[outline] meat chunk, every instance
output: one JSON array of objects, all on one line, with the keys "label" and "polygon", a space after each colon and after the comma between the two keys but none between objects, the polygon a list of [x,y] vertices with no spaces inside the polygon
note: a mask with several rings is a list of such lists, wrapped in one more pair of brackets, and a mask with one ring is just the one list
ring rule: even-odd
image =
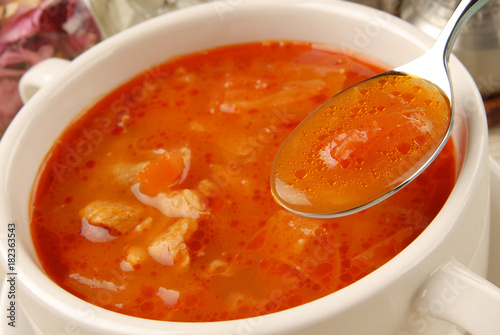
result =
[{"label": "meat chunk", "polygon": [[145,260],[147,256],[147,252],[143,249],[135,246],[128,248],[128,252],[124,260],[120,263],[120,267],[122,271],[128,272],[133,271],[135,266],[141,263]]},{"label": "meat chunk", "polygon": [[205,213],[206,206],[199,193],[190,189],[177,190],[166,193],[160,193],[152,197],[140,192],[140,183],[137,183],[132,186],[131,190],[139,201],[146,205],[156,208],[162,212],[165,216],[172,217],[187,217],[196,219],[200,217],[201,214]]},{"label": "meat chunk", "polygon": [[80,211],[80,215],[92,226],[103,227],[108,229],[111,235],[118,235],[127,233],[134,229],[137,225],[143,221],[141,210],[134,207],[123,204],[104,201],[93,201]]},{"label": "meat chunk", "polygon": [[205,196],[205,197],[210,198],[217,196],[220,192],[220,188],[213,180],[209,179],[203,179],[198,183],[197,187],[198,191]]},{"label": "meat chunk", "polygon": [[306,218],[298,216],[284,210],[278,210],[268,221],[262,230],[257,233],[247,244],[248,249],[255,250],[265,248],[276,248],[290,251],[290,255],[298,255],[302,252],[304,247],[313,236],[313,232],[319,227],[321,220]]},{"label": "meat chunk", "polygon": [[230,269],[230,264],[226,261],[218,259],[214,259],[208,266],[206,270],[207,274],[212,275],[231,276],[234,274],[231,268]]},{"label": "meat chunk", "polygon": [[192,234],[196,231],[198,227],[197,220],[190,218],[182,218],[169,227],[166,232],[158,236],[151,244],[148,249],[149,254],[154,260],[163,265],[166,266],[178,265],[183,267],[189,265],[190,261],[189,253],[185,241],[190,238]]},{"label": "meat chunk", "polygon": [[83,285],[87,285],[91,287],[92,288],[104,289],[115,292],[126,289],[124,285],[118,286],[112,282],[107,281],[103,280],[99,280],[95,278],[87,278],[82,276],[77,273],[69,274],[69,278],[76,280],[79,283]]},{"label": "meat chunk", "polygon": [[151,227],[153,220],[151,217],[148,217],[139,224],[134,228],[134,232],[139,233],[145,232],[145,231]]},{"label": "meat chunk", "polygon": [[94,226],[89,224],[84,217],[81,221],[81,235],[91,242],[95,242],[99,243],[106,242],[113,240],[117,238],[116,236],[112,236],[107,228]]},{"label": "meat chunk", "polygon": [[160,287],[155,295],[162,299],[166,307],[173,308],[177,303],[180,296],[179,292],[175,290],[167,289]]}]

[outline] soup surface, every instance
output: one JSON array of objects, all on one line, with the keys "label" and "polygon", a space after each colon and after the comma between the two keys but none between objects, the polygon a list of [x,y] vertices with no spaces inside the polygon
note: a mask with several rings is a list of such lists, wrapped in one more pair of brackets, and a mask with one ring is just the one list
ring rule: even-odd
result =
[{"label": "soup surface", "polygon": [[44,270],[61,287],[89,302],[120,313],[151,319],[182,321],[210,321],[243,318],[280,311],[317,299],[351,284],[384,264],[414,240],[437,214],[451,191],[455,178],[455,161],[452,143],[448,145],[431,167],[401,192],[376,206],[354,215],[332,220],[312,220],[293,215],[277,206],[270,193],[270,172],[272,163],[280,145],[302,119],[328,98],[344,88],[383,71],[381,67],[329,47],[305,43],[267,42],[230,46],[181,57],[145,72],[111,93],[90,109],[65,132],[48,155],[34,190],[31,228],[35,247]]}]

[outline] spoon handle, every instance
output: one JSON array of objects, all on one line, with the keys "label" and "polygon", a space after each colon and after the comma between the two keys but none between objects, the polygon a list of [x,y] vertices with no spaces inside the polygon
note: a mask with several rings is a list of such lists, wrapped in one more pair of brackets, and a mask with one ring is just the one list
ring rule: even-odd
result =
[{"label": "spoon handle", "polygon": [[453,104],[452,91],[448,73],[448,62],[457,36],[463,26],[468,20],[472,16],[483,6],[490,0],[461,0],[457,7],[447,22],[432,46],[424,55],[406,64],[394,69],[396,71],[419,76],[428,80],[440,88],[445,95],[450,99],[450,104]]},{"label": "spoon handle", "polygon": [[437,38],[433,47],[432,48],[443,55],[445,65],[447,65],[453,48],[454,43],[463,25],[484,5],[490,1],[488,0],[461,0],[457,7],[447,22]]}]

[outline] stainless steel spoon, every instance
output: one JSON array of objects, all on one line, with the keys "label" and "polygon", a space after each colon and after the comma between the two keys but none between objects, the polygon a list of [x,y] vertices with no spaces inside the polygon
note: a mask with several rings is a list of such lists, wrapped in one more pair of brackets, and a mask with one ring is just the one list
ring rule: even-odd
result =
[{"label": "stainless steel spoon", "polygon": [[[339,191],[333,196],[320,193],[315,195],[327,200],[327,204],[318,207],[311,203],[312,193],[303,189],[296,188],[295,182],[283,181],[281,172],[287,161],[300,159],[305,157],[290,157],[293,148],[305,142],[299,135],[311,131],[303,125],[313,122],[314,118],[326,112],[341,99],[343,99],[355,90],[359,90],[359,83],[335,95],[312,113],[297,127],[283,144],[275,159],[271,175],[271,191],[277,203],[295,214],[313,218],[332,218],[352,214],[372,206],[386,199],[400,190],[413,180],[428,167],[441,151],[450,137],[453,124],[454,112],[453,94],[450,78],[448,74],[448,64],[452,48],[457,35],[464,23],[484,5],[490,0],[462,0],[441,32],[433,46],[424,55],[409,63],[362,82],[363,87],[374,85],[383,78],[398,76],[408,76],[427,85],[431,86],[440,92],[449,105],[449,116],[441,134],[434,147],[430,147],[426,153],[417,161],[413,161],[411,165],[399,174],[381,184],[368,185],[364,187],[373,187],[376,195],[354,197],[350,194]],[[304,170],[299,173],[301,178],[310,171]]]}]

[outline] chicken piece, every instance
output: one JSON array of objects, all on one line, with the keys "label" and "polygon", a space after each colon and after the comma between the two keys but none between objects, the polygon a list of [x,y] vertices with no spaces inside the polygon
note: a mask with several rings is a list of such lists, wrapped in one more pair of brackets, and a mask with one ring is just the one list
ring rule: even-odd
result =
[{"label": "chicken piece", "polygon": [[82,276],[77,273],[69,274],[69,278],[73,279],[79,283],[83,285],[86,285],[92,288],[104,289],[107,290],[117,292],[125,289],[125,285],[118,286],[112,282],[103,280],[99,280],[95,278],[87,278]]},{"label": "chicken piece", "polygon": [[233,271],[231,271],[230,266],[230,264],[226,261],[225,261],[217,259],[211,262],[208,266],[206,270],[206,272],[210,275],[214,275],[229,276],[233,275]]},{"label": "chicken piece", "polygon": [[220,188],[213,180],[209,179],[203,179],[198,183],[197,188],[201,194],[208,198],[212,198],[218,195],[220,191]]},{"label": "chicken piece", "polygon": [[146,205],[151,206],[161,211],[166,217],[187,217],[196,219],[200,217],[201,214],[205,214],[206,206],[199,193],[190,189],[177,190],[169,193],[160,193],[152,197],[140,192],[140,183],[135,183],[131,189],[133,193],[140,202]]},{"label": "chicken piece", "polygon": [[180,294],[178,291],[170,289],[166,289],[162,287],[160,287],[155,295],[162,299],[166,307],[171,308],[175,307],[177,303],[180,296]]},{"label": "chicken piece", "polygon": [[81,236],[85,237],[89,241],[98,243],[107,242],[113,240],[117,238],[116,236],[112,236],[107,228],[94,226],[89,224],[87,220],[84,217],[81,221]]},{"label": "chicken piece", "polygon": [[294,252],[298,254],[301,252],[307,240],[313,237],[313,233],[320,225],[323,221],[298,216],[284,210],[279,210],[269,219],[268,223],[271,227],[273,233],[277,236],[287,237],[289,240],[285,243],[288,244],[291,242]]},{"label": "chicken piece", "polygon": [[247,245],[248,249],[258,250],[262,248],[278,246],[279,250],[288,250],[295,255],[299,255],[307,243],[313,236],[313,231],[320,226],[321,220],[317,220],[298,216],[284,210],[278,210],[268,221],[263,229],[254,236]]},{"label": "chicken piece", "polygon": [[151,227],[153,220],[151,217],[148,217],[139,224],[134,228],[134,232],[139,233],[141,233],[145,231],[150,227]]},{"label": "chicken piece", "polygon": [[75,292],[77,296],[95,296],[96,292],[100,297],[105,296],[109,299],[117,294],[119,296],[127,289],[127,283],[124,278],[118,279],[111,274],[111,276],[91,271],[91,273],[70,272],[62,278],[64,287],[68,287],[71,292]]},{"label": "chicken piece", "polygon": [[190,238],[192,234],[196,231],[198,227],[197,220],[190,218],[182,218],[169,227],[166,232],[158,236],[151,244],[148,249],[148,253],[154,260],[163,265],[166,266],[178,265],[184,267],[189,265],[190,261],[190,256],[185,241]]},{"label": "chicken piece", "polygon": [[127,233],[134,229],[137,225],[143,221],[142,215],[142,211],[134,207],[118,203],[102,201],[93,201],[80,211],[80,215],[92,226],[103,227],[108,229],[111,235],[119,235]]},{"label": "chicken piece", "polygon": [[120,267],[122,271],[128,272],[133,271],[135,266],[141,263],[146,259],[147,255],[147,254],[146,250],[135,246],[133,246],[129,248],[124,260],[120,263]]},{"label": "chicken piece", "polygon": [[120,263],[120,269],[125,272],[129,272],[134,271],[134,267],[128,262],[126,260],[122,260]]}]

